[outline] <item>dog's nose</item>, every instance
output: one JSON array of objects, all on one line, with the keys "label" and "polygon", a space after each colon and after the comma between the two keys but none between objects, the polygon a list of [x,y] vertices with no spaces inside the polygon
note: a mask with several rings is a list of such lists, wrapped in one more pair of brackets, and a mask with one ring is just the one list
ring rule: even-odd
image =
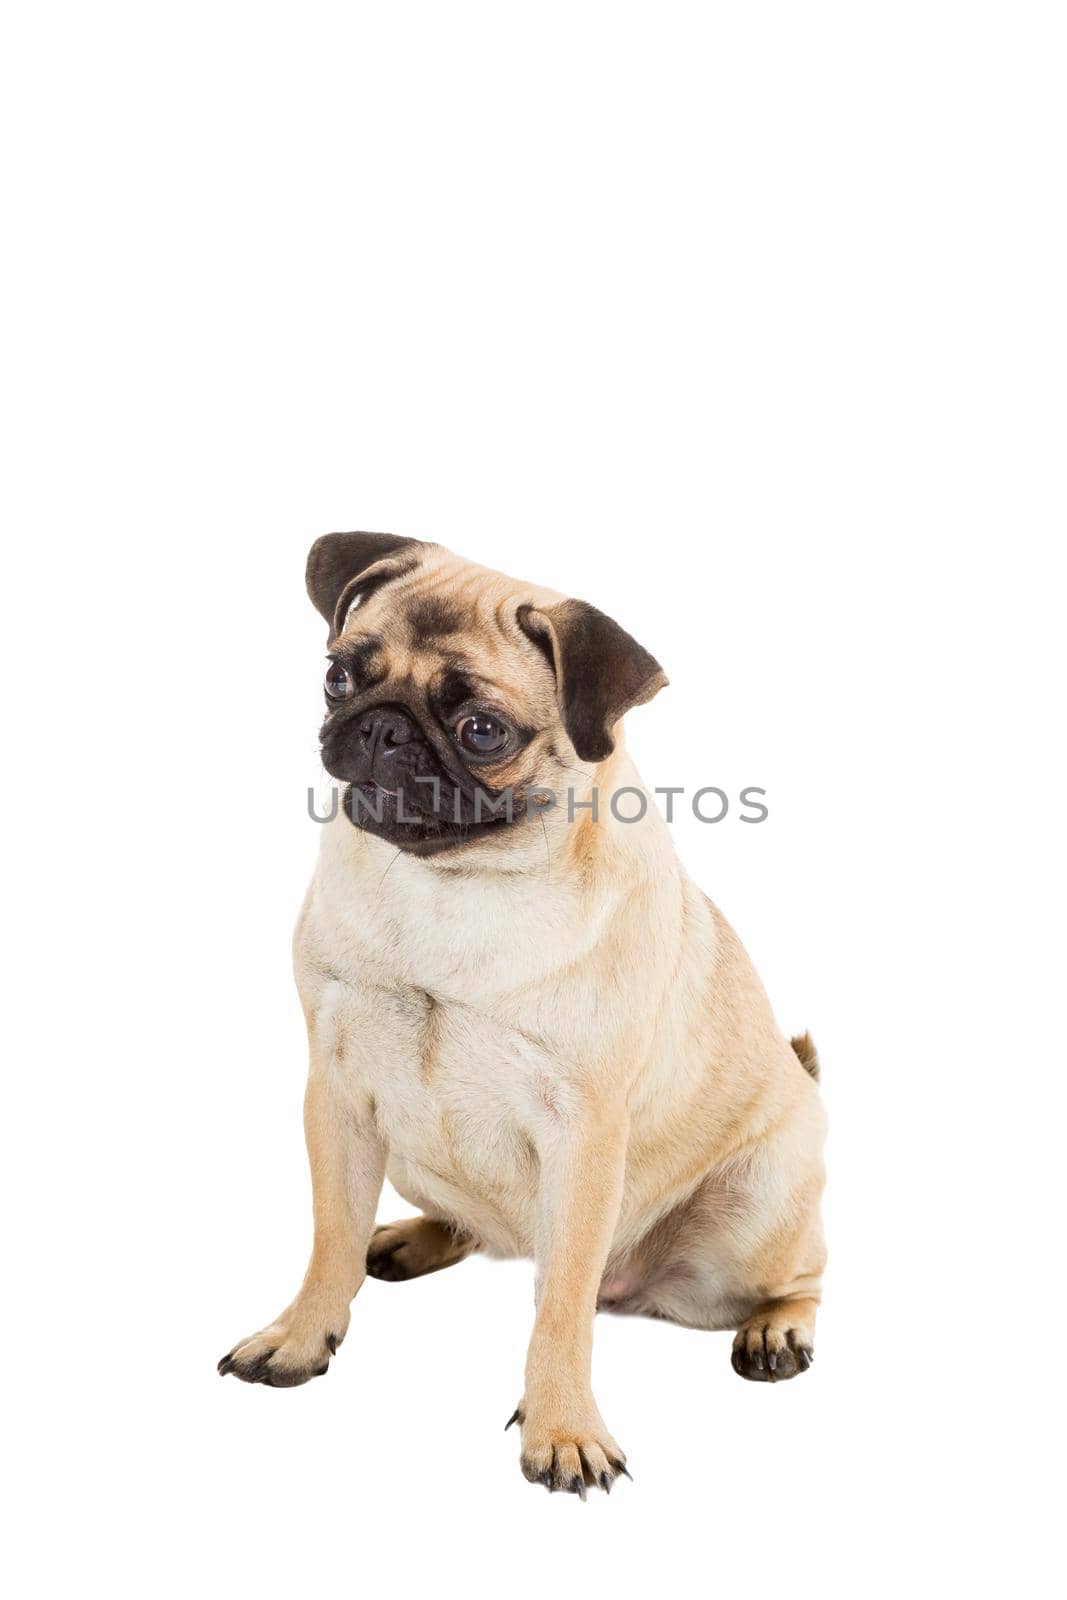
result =
[{"label": "dog's nose", "polygon": [[390,748],[411,742],[416,736],[416,730],[413,723],[399,707],[384,706],[372,708],[365,712],[360,723],[360,731],[372,750],[379,747]]}]

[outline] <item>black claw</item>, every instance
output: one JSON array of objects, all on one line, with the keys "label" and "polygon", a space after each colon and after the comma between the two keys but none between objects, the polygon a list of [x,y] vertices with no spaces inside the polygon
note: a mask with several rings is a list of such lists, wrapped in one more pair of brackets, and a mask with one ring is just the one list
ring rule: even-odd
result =
[{"label": "black claw", "polygon": [[553,1492],[553,1477],[551,1468],[547,1468],[537,1475],[537,1481],[543,1484],[550,1493]]},{"label": "black claw", "polygon": [[568,1492],[577,1493],[584,1502],[587,1498],[587,1492],[583,1477],[580,1473],[572,1479],[568,1486]]},{"label": "black claw", "polygon": [[812,1357],[805,1348],[801,1347],[797,1352],[798,1358],[802,1368],[806,1370],[811,1366]]},{"label": "black claw", "polygon": [[619,1460],[615,1460],[611,1464],[617,1472],[626,1476],[631,1481],[633,1481],[632,1475],[623,1461]]},{"label": "black claw", "polygon": [[335,1355],[338,1347],[338,1342],[335,1334],[329,1333],[326,1337],[326,1343],[331,1355]]},{"label": "black claw", "polygon": [[608,1471],[604,1471],[600,1476],[600,1485],[604,1492],[610,1494],[612,1486],[612,1476]]},{"label": "black claw", "polygon": [[731,1362],[735,1372],[743,1375],[744,1367],[744,1356],[741,1348],[734,1348],[731,1353]]},{"label": "black claw", "polygon": [[513,1424],[520,1419],[520,1411],[518,1407],[516,1409],[506,1423],[504,1431],[508,1431]]},{"label": "black claw", "polygon": [[776,1370],[777,1364],[777,1356],[776,1352],[768,1351],[767,1360],[769,1368],[772,1372]]}]

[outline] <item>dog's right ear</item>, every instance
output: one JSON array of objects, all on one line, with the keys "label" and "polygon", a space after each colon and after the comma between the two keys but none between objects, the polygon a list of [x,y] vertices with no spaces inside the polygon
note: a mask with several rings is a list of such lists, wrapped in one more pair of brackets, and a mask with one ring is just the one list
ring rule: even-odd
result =
[{"label": "dog's right ear", "polygon": [[408,548],[413,552],[422,546],[422,541],[388,534],[361,532],[327,534],[316,540],[309,553],[306,569],[306,586],[312,602],[330,625],[332,637],[340,632],[344,622],[344,617],[353,597],[350,591],[353,581],[382,559]]}]

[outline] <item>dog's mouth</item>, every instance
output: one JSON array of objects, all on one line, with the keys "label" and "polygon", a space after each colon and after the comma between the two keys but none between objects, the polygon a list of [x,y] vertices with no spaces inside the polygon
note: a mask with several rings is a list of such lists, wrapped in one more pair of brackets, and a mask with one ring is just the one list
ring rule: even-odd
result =
[{"label": "dog's mouth", "polygon": [[432,854],[484,838],[524,815],[517,803],[495,802],[488,795],[480,804],[476,799],[472,815],[470,798],[458,789],[451,789],[447,783],[410,785],[389,789],[372,778],[348,784],[341,803],[351,824],[414,854]]},{"label": "dog's mouth", "polygon": [[521,818],[521,805],[509,791],[497,791],[461,766],[446,736],[406,704],[393,699],[340,714],[331,712],[321,732],[323,765],[331,775],[347,786],[342,797],[345,813],[352,825],[414,853],[428,854],[500,833],[501,826]]}]

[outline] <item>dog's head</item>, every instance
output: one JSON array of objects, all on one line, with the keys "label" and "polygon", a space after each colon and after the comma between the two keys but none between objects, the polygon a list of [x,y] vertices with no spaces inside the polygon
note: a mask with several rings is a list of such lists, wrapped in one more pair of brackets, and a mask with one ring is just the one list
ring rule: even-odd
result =
[{"label": "dog's head", "polygon": [[504,836],[534,813],[544,792],[556,792],[590,775],[615,749],[615,726],[627,710],[651,698],[668,681],[655,659],[613,621],[593,607],[464,561],[438,546],[384,534],[334,533],[315,541],[307,562],[307,591],[330,627],[325,691],[328,712],[321,731],[323,765],[346,786],[344,804],[349,820],[409,851],[426,854]]}]

